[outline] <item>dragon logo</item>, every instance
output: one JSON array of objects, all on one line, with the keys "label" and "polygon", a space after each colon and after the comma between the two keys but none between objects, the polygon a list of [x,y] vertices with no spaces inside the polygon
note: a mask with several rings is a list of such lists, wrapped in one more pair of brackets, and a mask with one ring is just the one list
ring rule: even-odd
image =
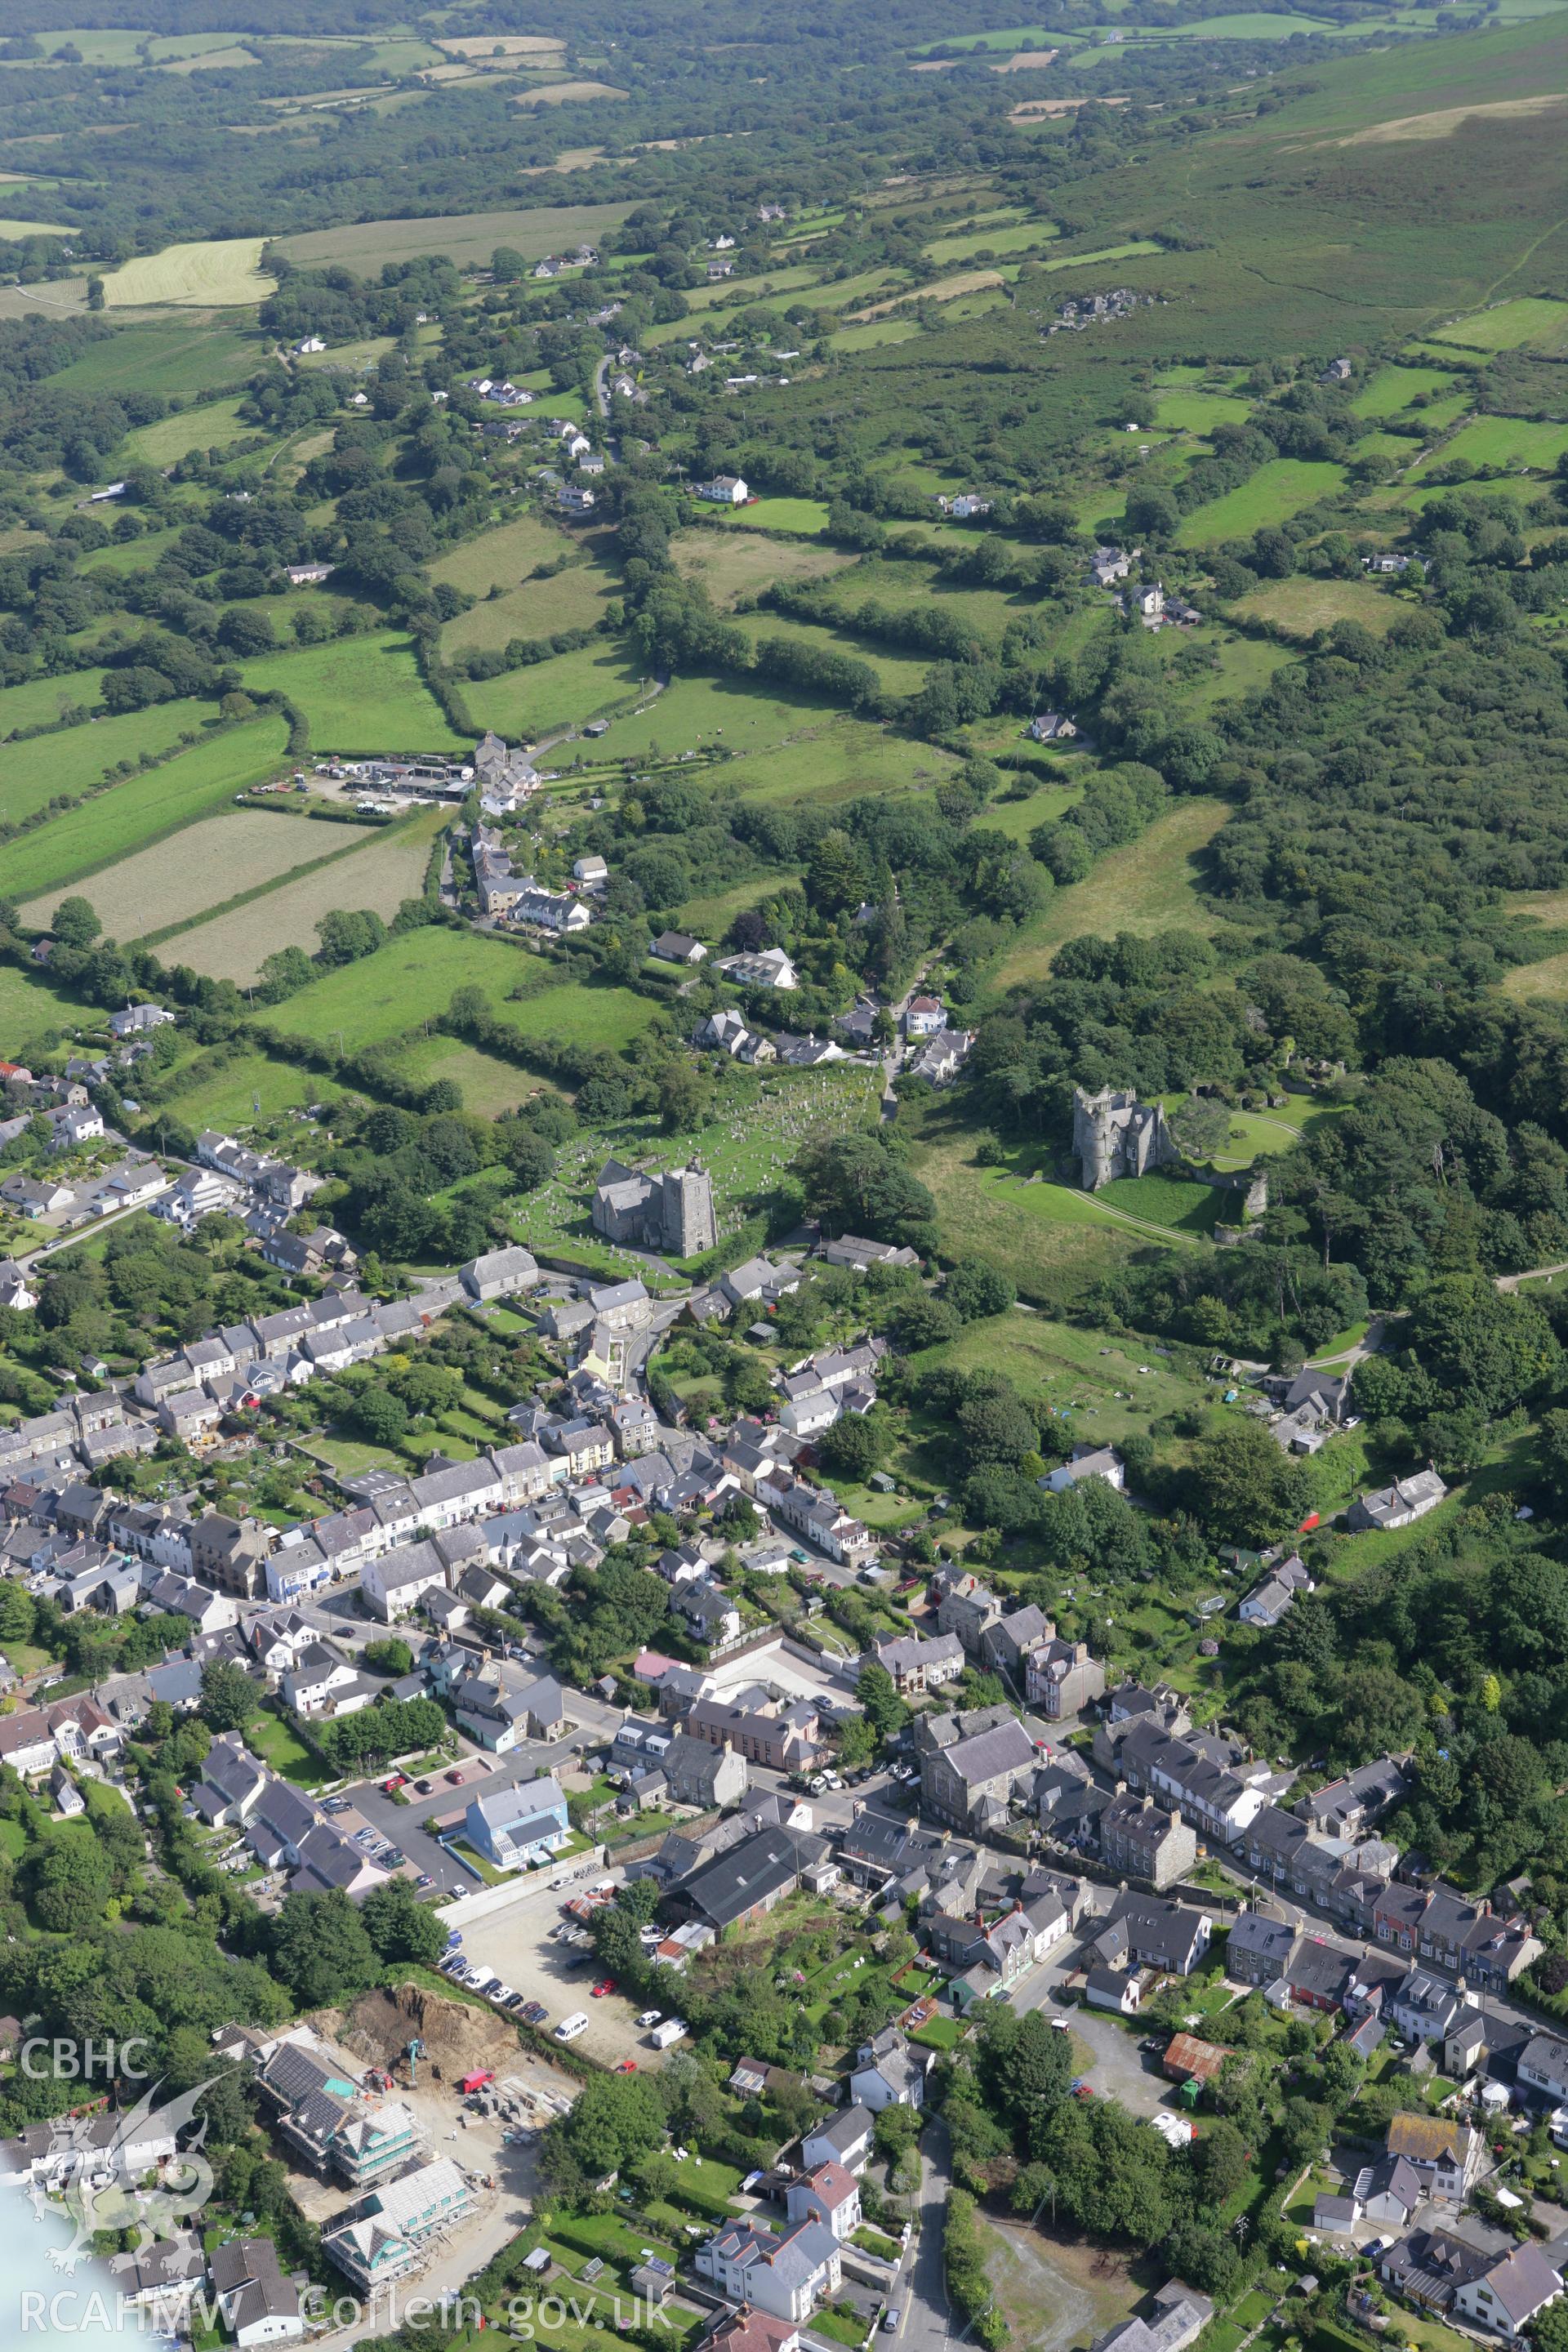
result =
[{"label": "dragon logo", "polygon": [[[196,2107],[212,2083],[207,2081],[158,2106],[155,2085],[129,2111],[58,2118],[52,2124],[47,2155],[18,2178],[37,2216],[64,2210],[73,2225],[68,2242],[49,2252],[52,2266],[70,2276],[91,2252],[95,2232],[136,2231],[136,2252],[141,2255],[204,2210],[214,2191],[214,2172],[204,2153],[207,2121],[196,2118]],[[178,2146],[181,2133],[190,2134],[184,2147]],[[160,2145],[174,2153],[156,2154]]]}]

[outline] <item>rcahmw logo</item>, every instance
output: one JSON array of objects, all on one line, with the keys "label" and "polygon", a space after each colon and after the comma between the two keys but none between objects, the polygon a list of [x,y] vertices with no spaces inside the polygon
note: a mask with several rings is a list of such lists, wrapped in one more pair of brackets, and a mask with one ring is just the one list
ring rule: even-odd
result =
[{"label": "rcahmw logo", "polygon": [[[222,2332],[227,2318],[220,2297],[205,2285],[187,2298],[173,2293],[147,2300],[98,2290],[24,2291],[20,2300],[21,2332],[64,2336],[110,2328],[160,2336]],[[611,2323],[618,2333],[637,2328],[669,2331],[673,2324],[668,2311],[649,2298],[612,2295],[607,2314],[604,2297],[514,2297],[505,2308],[502,2320],[515,2341],[548,2343],[566,2329]],[[394,2285],[384,2305],[374,2306],[376,2326],[389,2329],[438,2320],[444,2332],[478,2327],[484,2317],[479,2299],[459,2291],[437,2297],[415,2296],[401,2304]],[[331,2298],[327,2289],[310,2285],[300,2296],[300,2315],[312,2328],[341,2331],[364,2325],[372,2315],[358,2298],[346,2294]]]}]

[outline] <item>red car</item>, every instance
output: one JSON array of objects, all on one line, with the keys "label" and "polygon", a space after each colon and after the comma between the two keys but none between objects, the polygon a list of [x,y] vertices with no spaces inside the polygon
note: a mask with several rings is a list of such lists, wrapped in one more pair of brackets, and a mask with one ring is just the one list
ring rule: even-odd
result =
[{"label": "red car", "polygon": [[381,1783],[383,1793],[392,1794],[399,1790],[407,1785],[406,1776],[400,1773],[395,1773]]},{"label": "red car", "polygon": [[619,2063],[614,2071],[619,2074],[629,2074],[637,2071],[637,2065],[635,2060],[628,2058]]},{"label": "red car", "polygon": [[592,1998],[601,1998],[615,1992],[617,1989],[615,1980],[606,1979],[592,1986]]}]

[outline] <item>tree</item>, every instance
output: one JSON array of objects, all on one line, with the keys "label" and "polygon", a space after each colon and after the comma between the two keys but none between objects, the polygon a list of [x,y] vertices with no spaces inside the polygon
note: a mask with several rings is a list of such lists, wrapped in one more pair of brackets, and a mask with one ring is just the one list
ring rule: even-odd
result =
[{"label": "tree", "polygon": [[865,1717],[879,1739],[892,1737],[909,1721],[910,1709],[898,1693],[891,1675],[886,1668],[873,1661],[862,1667],[857,1684],[857,1696]]},{"label": "tree", "polygon": [[219,1658],[212,1660],[203,1668],[199,1708],[202,1719],[215,1734],[243,1730],[259,1711],[262,1695],[247,1671],[236,1662]]},{"label": "tree", "polygon": [[1189,1507],[1220,1539],[1254,1547],[1279,1539],[1295,1529],[1307,1510],[1310,1490],[1303,1468],[1286,1454],[1260,1423],[1238,1419],[1198,1442],[1187,1484]]},{"label": "tree", "polygon": [[1223,2116],[1209,2124],[1193,2147],[1193,2166],[1198,2180],[1201,2203],[1215,2210],[1224,2206],[1241,2185],[1247,2173],[1247,2146],[1238,2128]]},{"label": "tree", "polygon": [[405,1879],[395,1877],[365,1897],[360,1914],[368,1939],[382,1962],[409,1961],[432,1966],[446,1948],[447,1932],[433,1908],[419,1899],[416,1890]]},{"label": "tree", "polygon": [[356,1398],[353,1408],[354,1421],[368,1441],[378,1445],[393,1447],[407,1433],[410,1417],[407,1407],[387,1389],[370,1386]]},{"label": "tree", "polygon": [[[667,2134],[665,2109],[651,2077],[642,2074],[628,2076],[613,2074],[590,2077],[568,2116],[550,2126],[542,2154],[545,2173],[557,2179],[574,2176],[591,2181],[631,2165],[663,2147]],[[570,2162],[563,2168],[557,2161],[563,2153]]]},{"label": "tree", "polygon": [[921,1292],[900,1308],[895,1331],[901,1352],[912,1353],[945,1344],[957,1337],[963,1321],[956,1307],[942,1298]]},{"label": "tree", "polygon": [[405,1675],[412,1671],[414,1662],[412,1650],[406,1641],[395,1636],[380,1637],[368,1643],[362,1654],[363,1663],[373,1671],[397,1676]]},{"label": "tree", "polygon": [[793,1165],[805,1187],[807,1213],[823,1219],[833,1234],[849,1232],[926,1251],[934,1245],[935,1205],[931,1194],[910,1172],[879,1136],[857,1132],[807,1143]]},{"label": "tree", "polygon": [[867,1415],[845,1413],[824,1432],[816,1443],[818,1456],[831,1474],[860,1483],[886,1459],[891,1439],[882,1419],[874,1412]]},{"label": "tree", "polygon": [[274,1972],[289,1987],[300,2009],[317,2008],[352,1998],[369,1988],[378,1975],[378,1957],[360,1913],[341,1888],[320,1894],[295,1892],[287,1895],[272,1926],[269,1956]]},{"label": "tree", "polygon": [[77,1936],[102,1918],[112,1885],[111,1867],[97,1841],[51,1835],[28,1856],[31,1908],[38,1926],[52,1934]]},{"label": "tree", "polygon": [[965,1323],[1004,1313],[1013,1306],[1017,1293],[1011,1280],[981,1260],[967,1260],[954,1266],[944,1280],[942,1296],[944,1301],[954,1307]]},{"label": "tree", "polygon": [[62,944],[85,950],[101,935],[103,927],[95,908],[87,898],[79,895],[66,898],[57,908],[51,927],[54,935]]}]

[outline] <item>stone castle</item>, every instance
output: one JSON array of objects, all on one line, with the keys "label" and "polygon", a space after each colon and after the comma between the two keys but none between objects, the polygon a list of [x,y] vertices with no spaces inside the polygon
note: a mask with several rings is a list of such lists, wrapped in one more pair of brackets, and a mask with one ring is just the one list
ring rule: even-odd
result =
[{"label": "stone castle", "polygon": [[601,1170],[595,1185],[591,1217],[594,1228],[610,1241],[661,1252],[677,1258],[690,1257],[716,1247],[717,1234],[710,1174],[697,1162],[660,1173],[647,1173],[610,1159]]},{"label": "stone castle", "polygon": [[1079,1160],[1083,1188],[1092,1192],[1116,1178],[1137,1176],[1178,1162],[1182,1156],[1171,1134],[1162,1107],[1141,1102],[1133,1093],[1107,1089],[1095,1096],[1075,1087],[1071,1154]]}]

